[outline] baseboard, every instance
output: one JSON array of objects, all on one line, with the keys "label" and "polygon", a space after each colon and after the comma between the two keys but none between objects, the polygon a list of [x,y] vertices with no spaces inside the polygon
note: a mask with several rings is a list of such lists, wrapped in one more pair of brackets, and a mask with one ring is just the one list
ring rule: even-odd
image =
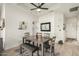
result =
[{"label": "baseboard", "polygon": [[65,42],[70,41],[77,41],[77,39],[75,38],[67,38],[66,37]]}]

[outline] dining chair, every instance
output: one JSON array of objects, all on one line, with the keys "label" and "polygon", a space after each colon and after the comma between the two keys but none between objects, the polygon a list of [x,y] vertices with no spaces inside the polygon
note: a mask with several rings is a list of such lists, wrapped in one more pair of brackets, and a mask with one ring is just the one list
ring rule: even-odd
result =
[{"label": "dining chair", "polygon": [[[49,40],[45,42],[44,43],[44,48],[46,49],[45,51],[46,53],[49,49],[50,54],[51,53],[53,52],[54,54],[54,49],[55,41],[56,37],[52,37],[54,38],[49,38]],[[51,51],[50,53],[50,49],[51,47]]]},{"label": "dining chair", "polygon": [[56,36],[54,36],[51,41],[50,43],[49,41],[50,48],[50,52],[51,56],[53,51],[53,55],[55,55],[55,50],[54,52],[55,48],[55,44]]}]

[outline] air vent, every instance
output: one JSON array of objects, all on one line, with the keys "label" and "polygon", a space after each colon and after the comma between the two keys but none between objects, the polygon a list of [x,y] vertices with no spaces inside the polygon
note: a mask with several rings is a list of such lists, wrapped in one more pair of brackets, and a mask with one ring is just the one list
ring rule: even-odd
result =
[{"label": "air vent", "polygon": [[73,7],[75,8],[70,8],[70,12],[72,12],[77,11],[79,7]]}]

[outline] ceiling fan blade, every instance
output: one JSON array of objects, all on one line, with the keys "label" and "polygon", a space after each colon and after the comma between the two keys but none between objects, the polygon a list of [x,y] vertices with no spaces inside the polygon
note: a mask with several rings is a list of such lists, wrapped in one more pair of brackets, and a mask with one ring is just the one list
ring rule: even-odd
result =
[{"label": "ceiling fan blade", "polygon": [[48,8],[39,8],[41,9],[48,10]]},{"label": "ceiling fan blade", "polygon": [[38,8],[38,6],[37,6],[33,3],[29,3],[36,7]]},{"label": "ceiling fan blade", "polygon": [[40,3],[42,4],[38,7],[41,7],[46,3]]},{"label": "ceiling fan blade", "polygon": [[33,10],[38,9],[36,8],[32,8],[34,9],[30,9]]}]

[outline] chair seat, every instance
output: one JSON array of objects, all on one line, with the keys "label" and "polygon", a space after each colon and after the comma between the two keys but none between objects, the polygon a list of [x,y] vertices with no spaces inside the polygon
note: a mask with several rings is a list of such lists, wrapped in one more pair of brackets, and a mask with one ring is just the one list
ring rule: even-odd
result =
[{"label": "chair seat", "polygon": [[48,42],[49,40],[45,42],[44,41],[44,46],[46,49],[50,48],[50,46]]},{"label": "chair seat", "polygon": [[50,45],[48,44],[44,44],[44,46],[46,49],[50,48]]},{"label": "chair seat", "polygon": [[[46,50],[47,53],[48,50],[47,49],[50,49],[50,46],[48,41],[44,42],[44,47]],[[52,51],[54,54],[54,44],[52,44]]]}]

